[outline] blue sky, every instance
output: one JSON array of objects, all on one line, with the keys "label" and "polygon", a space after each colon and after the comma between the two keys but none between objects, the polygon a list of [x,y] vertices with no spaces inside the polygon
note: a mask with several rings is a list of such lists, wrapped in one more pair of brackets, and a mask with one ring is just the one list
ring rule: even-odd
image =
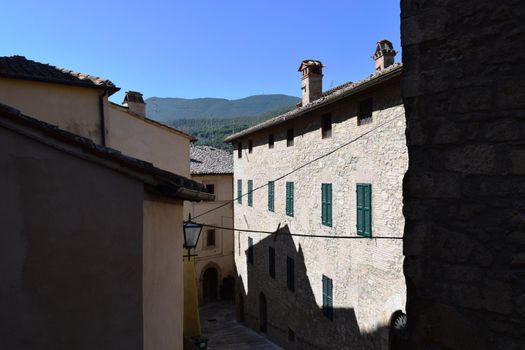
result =
[{"label": "blue sky", "polygon": [[[325,64],[324,89],[346,82],[362,79],[373,71],[372,53],[378,40],[386,38],[392,41],[396,50],[400,51],[399,0],[339,0],[335,1],[285,0],[194,0],[104,1],[4,0],[2,4],[2,20],[0,24],[0,56],[19,54],[31,59],[110,79],[123,90],[137,90],[146,96],[195,98],[200,97],[219,97],[233,99],[259,94],[281,93],[298,96],[300,92],[300,80],[297,68],[302,59],[319,59]],[[121,101],[123,93],[119,92],[112,99],[117,102]],[[395,59],[401,61],[401,53]]]}]

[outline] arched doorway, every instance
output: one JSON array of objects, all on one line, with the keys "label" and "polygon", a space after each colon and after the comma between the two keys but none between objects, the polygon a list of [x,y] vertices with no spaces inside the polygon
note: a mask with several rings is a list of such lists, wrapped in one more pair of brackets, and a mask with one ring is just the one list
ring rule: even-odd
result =
[{"label": "arched doorway", "polygon": [[264,333],[268,332],[267,331],[267,303],[265,295],[261,292],[259,298],[259,330]]},{"label": "arched doorway", "polygon": [[208,267],[205,271],[203,275],[203,302],[205,303],[215,301],[217,301],[218,297],[218,273],[217,269],[213,267]]}]

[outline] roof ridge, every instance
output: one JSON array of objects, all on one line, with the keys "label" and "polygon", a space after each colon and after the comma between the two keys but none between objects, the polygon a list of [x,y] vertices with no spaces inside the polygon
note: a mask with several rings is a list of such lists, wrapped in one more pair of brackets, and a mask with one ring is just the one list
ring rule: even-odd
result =
[{"label": "roof ridge", "polygon": [[352,92],[361,87],[366,87],[367,84],[372,83],[378,79],[398,70],[401,71],[402,67],[402,63],[395,63],[382,71],[371,74],[366,78],[353,83],[352,82],[348,82],[326,91],[317,99],[304,106],[298,107],[288,112],[279,115],[251,127],[239,132],[226,137],[225,142],[230,142],[238,138],[252,133],[273,125],[279,124],[290,119],[297,117],[315,108],[320,107],[330,102],[337,97],[344,94]]}]

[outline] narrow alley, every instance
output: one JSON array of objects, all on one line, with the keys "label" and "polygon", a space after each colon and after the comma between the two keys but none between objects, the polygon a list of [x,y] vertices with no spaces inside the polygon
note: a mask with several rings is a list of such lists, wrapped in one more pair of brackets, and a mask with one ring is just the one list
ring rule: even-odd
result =
[{"label": "narrow alley", "polygon": [[200,313],[202,330],[202,334],[208,338],[208,349],[213,350],[242,350],[246,349],[255,350],[272,350],[281,348],[272,343],[262,335],[246,327],[235,320],[235,305],[230,302],[216,302],[203,305],[200,309]]}]

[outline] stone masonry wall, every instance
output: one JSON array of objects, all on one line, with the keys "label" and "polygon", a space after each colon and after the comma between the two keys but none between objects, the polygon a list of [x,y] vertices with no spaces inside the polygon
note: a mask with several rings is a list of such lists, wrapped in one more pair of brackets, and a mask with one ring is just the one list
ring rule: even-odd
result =
[{"label": "stone masonry wall", "polygon": [[524,1],[500,0],[433,1],[417,0],[402,0],[402,37],[404,66],[402,92],[407,115],[407,140],[410,164],[404,183],[404,212],[406,219],[404,248],[408,298],[407,305],[411,349],[500,349],[510,350],[525,349],[525,122],[525,20],[525,5]]},{"label": "stone masonry wall", "polygon": [[[360,140],[298,171],[275,183],[275,213],[267,210],[268,193],[267,187],[253,192],[253,207],[247,206],[247,197],[239,204],[234,205],[235,228],[274,231],[279,224],[288,228],[291,233],[342,236],[356,236],[356,183],[372,183],[372,236],[402,237],[404,222],[402,211],[402,181],[408,162],[405,141],[405,118],[400,96],[398,77],[380,87],[346,99],[283,125],[252,135],[253,153],[247,153],[248,138],[243,140],[243,155],[240,160],[234,151],[234,197],[237,193],[237,180],[242,179],[243,192],[247,192],[247,180],[253,180],[255,188],[337,147],[387,121],[393,120]],[[245,321],[255,329],[259,329],[259,300],[261,291],[265,295],[268,306],[268,336],[285,348],[310,349],[387,349],[389,318],[395,310],[404,310],[405,298],[405,283],[402,273],[402,240],[307,238],[284,235],[276,239],[265,234],[249,234],[235,231],[235,256],[238,278],[236,298],[239,303],[242,294]],[[321,222],[321,183],[333,183],[333,227],[323,226]],[[333,279],[334,320],[330,322],[322,313],[322,274]],[[356,116],[359,101],[370,96],[374,98],[373,123],[358,127]],[[285,181],[295,181],[294,218],[285,215]],[[286,286],[286,256],[295,258],[295,292],[290,292]],[[321,139],[321,115],[332,112],[332,138]],[[276,278],[270,278],[268,271],[268,246],[274,246],[276,253]],[[249,236],[254,240],[254,265],[248,264],[246,260]],[[286,131],[291,126],[295,131],[294,147],[286,147]],[[269,133],[275,133],[275,147],[269,150],[267,142]],[[295,332],[295,342],[288,342],[288,327]]]}]

